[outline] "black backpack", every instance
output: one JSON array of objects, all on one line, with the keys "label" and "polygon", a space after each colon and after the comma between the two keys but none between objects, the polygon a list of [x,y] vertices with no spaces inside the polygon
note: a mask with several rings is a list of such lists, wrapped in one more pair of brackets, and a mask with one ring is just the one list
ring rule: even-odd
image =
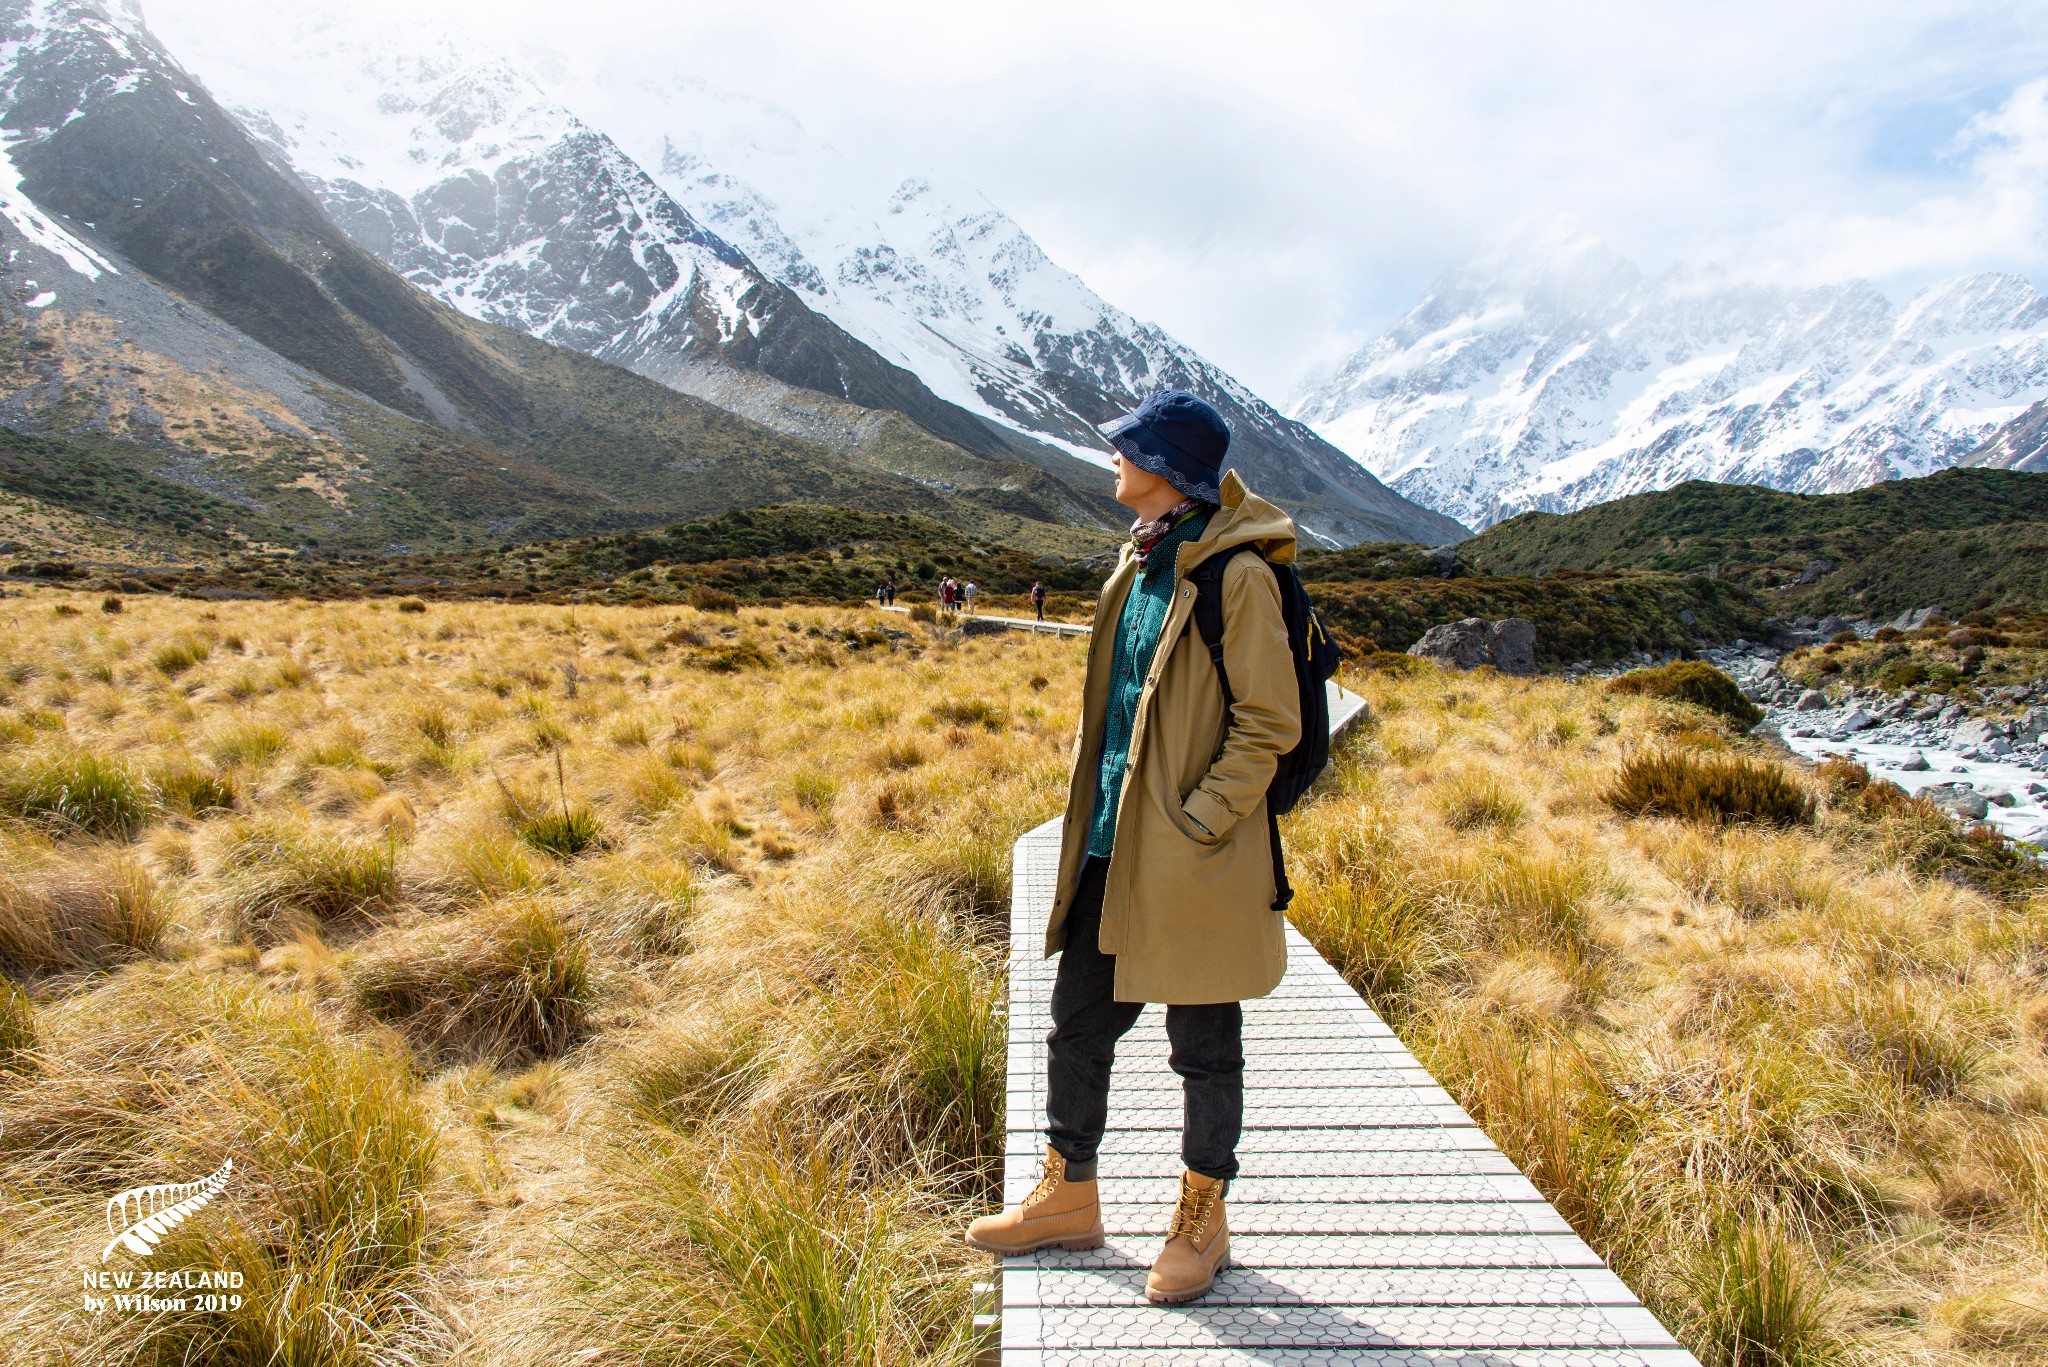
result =
[{"label": "black backpack", "polygon": [[[1329,757],[1329,715],[1326,682],[1335,674],[1342,654],[1322,621],[1293,566],[1267,563],[1277,580],[1297,684],[1302,730],[1298,743],[1280,758],[1266,795],[1276,894],[1274,909],[1285,910],[1294,895],[1286,877],[1277,818],[1292,809],[1326,768]],[[1192,617],[1214,663],[1227,714],[1235,704],[1223,658],[1222,578],[1227,562],[1238,553],[1255,551],[1249,543],[1239,543],[1204,560],[1189,574],[1196,590]]]}]

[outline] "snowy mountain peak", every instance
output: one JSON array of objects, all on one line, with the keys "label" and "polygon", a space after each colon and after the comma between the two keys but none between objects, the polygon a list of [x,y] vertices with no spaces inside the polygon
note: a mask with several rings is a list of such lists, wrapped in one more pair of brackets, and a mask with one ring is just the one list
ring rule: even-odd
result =
[{"label": "snowy mountain peak", "polygon": [[787,112],[688,77],[642,82],[565,78],[545,85],[520,65],[412,21],[376,27],[249,4],[245,23],[211,11],[204,26],[174,37],[215,91],[308,184],[343,230],[418,285],[473,316],[577,348],[698,393],[706,364],[738,366],[854,403],[904,412],[935,434],[981,452],[1064,469],[1070,455],[1106,466],[1109,451],[1095,426],[1160,387],[1191,386],[1212,396],[1234,428],[1233,454],[1249,478],[1316,531],[1336,541],[1395,536],[1441,542],[1462,530],[1391,495],[1360,467],[1161,331],[1130,319],[1049,258],[1024,229],[979,193],[928,175],[884,175],[812,136]]},{"label": "snowy mountain peak", "polygon": [[1554,221],[1519,224],[1466,266],[1443,277],[1406,316],[1306,388],[1289,410],[1410,498],[1479,527],[1533,507],[1562,511],[1695,478],[1763,484],[1801,492],[1835,492],[1952,465],[2048,391],[2048,300],[2018,275],[1979,274],[1937,283],[1900,308],[1865,281],[1802,290],[1743,283],[1680,270],[1649,278],[1604,245]]}]

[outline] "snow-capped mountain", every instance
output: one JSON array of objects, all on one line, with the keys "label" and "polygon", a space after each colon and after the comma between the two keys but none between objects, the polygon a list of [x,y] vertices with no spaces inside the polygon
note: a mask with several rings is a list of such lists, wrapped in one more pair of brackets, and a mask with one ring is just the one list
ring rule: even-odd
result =
[{"label": "snow-capped mountain", "polygon": [[569,83],[559,93],[465,35],[460,41],[422,27],[378,28],[270,7],[169,34],[181,56],[313,189],[343,229],[419,285],[467,313],[583,349],[690,392],[720,397],[728,384],[705,367],[738,367],[872,408],[896,409],[954,443],[1055,469],[1062,454],[1107,465],[1107,446],[1093,429],[1155,388],[1182,385],[1211,395],[1233,426],[1235,462],[1257,487],[1333,543],[1383,537],[1445,542],[1463,529],[1390,493],[1355,463],[1159,330],[1118,312],[1049,260],[1023,230],[974,193],[914,180],[868,185],[860,171],[775,109],[681,80],[653,88]]},{"label": "snow-capped mountain", "polygon": [[1307,387],[1289,410],[1405,495],[1478,527],[1529,509],[1564,511],[1693,479],[1760,484],[1796,492],[1838,492],[1953,466],[2048,391],[2048,299],[2017,275],[1977,274],[1929,286],[1901,308],[1865,281],[1804,290],[1728,283],[1679,272],[1648,277],[1602,243],[1560,221],[1519,226],[1468,266],[1447,276],[1383,335]]}]

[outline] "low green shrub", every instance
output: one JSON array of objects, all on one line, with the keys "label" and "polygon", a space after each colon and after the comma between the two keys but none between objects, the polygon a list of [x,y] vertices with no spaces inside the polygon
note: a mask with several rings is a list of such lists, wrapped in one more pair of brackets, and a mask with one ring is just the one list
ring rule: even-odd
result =
[{"label": "low green shrub", "polygon": [[1789,827],[1812,820],[1813,801],[1778,763],[1738,755],[1664,750],[1635,754],[1624,761],[1605,797],[1616,810],[1629,816],[1665,816],[1724,824],[1754,823]]},{"label": "low green shrub", "polygon": [[1879,687],[1891,691],[1898,691],[1925,683],[1929,677],[1929,667],[1923,660],[1903,659],[1886,664],[1878,673],[1876,681]]},{"label": "low green shrub", "polygon": [[943,724],[962,726],[979,725],[990,731],[1001,731],[1007,723],[1003,710],[980,699],[975,698],[953,701],[944,701],[933,705],[928,711],[933,720]]},{"label": "low green shrub", "polygon": [[738,598],[731,593],[700,584],[691,586],[684,598],[688,606],[707,612],[738,613]]},{"label": "low green shrub", "polygon": [[715,673],[735,673],[749,669],[766,669],[774,667],[775,661],[750,639],[743,639],[698,652],[689,663]]},{"label": "low green shrub", "polygon": [[1745,731],[1761,720],[1764,713],[1746,698],[1731,677],[1704,661],[1680,660],[1663,666],[1630,671],[1609,681],[1605,689],[1612,694],[1645,696],[1693,704],[1723,717]]}]

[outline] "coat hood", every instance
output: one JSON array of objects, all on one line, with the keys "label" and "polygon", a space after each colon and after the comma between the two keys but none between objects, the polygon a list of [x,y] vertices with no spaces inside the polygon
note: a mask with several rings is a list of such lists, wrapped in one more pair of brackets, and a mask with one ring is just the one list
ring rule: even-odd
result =
[{"label": "coat hood", "polygon": [[1200,538],[1183,546],[1180,567],[1183,572],[1219,551],[1250,542],[1261,557],[1274,564],[1291,564],[1297,556],[1296,528],[1289,516],[1277,506],[1249,491],[1235,469],[1225,471],[1220,487],[1221,503]]}]

